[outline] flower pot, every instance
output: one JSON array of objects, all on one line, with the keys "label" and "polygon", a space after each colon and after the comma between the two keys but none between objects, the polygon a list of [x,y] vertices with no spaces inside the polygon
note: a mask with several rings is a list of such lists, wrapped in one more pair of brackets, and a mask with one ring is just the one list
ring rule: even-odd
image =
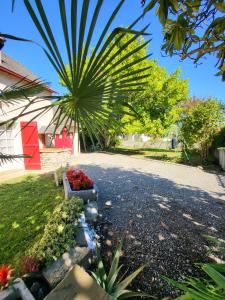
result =
[{"label": "flower pot", "polygon": [[50,288],[48,283],[45,278],[42,274],[41,272],[34,272],[26,274],[22,277],[22,278],[26,285],[29,289],[32,294],[35,298],[37,300],[43,300],[46,295],[50,292]]},{"label": "flower pot", "polygon": [[26,286],[22,279],[18,278],[12,283],[14,284],[10,287],[0,292],[0,300],[35,300],[35,299],[29,290]]},{"label": "flower pot", "polygon": [[91,201],[97,201],[98,199],[98,189],[96,185],[94,184],[93,188],[85,190],[72,190],[69,182],[67,178],[65,172],[63,175],[63,182],[65,194],[65,198],[68,199],[72,198],[73,197],[78,197],[82,199],[83,199],[85,205]]}]

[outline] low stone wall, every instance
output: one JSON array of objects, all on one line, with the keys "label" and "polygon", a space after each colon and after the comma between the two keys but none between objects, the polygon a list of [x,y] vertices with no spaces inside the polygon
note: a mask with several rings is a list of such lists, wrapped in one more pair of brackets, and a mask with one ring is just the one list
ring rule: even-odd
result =
[{"label": "low stone wall", "polygon": [[58,168],[62,166],[63,167],[64,167],[71,164],[71,153],[70,149],[62,149],[50,148],[40,149],[41,168],[42,169],[46,169],[53,170]]}]

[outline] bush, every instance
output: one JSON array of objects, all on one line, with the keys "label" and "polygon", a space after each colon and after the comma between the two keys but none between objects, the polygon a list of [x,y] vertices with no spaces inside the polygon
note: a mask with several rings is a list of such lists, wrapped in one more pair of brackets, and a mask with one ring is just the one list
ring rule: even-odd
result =
[{"label": "bush", "polygon": [[23,256],[25,257],[21,257],[19,266],[20,274],[20,275],[24,275],[28,273],[38,272],[41,268],[42,266],[42,262],[34,257],[28,256]]},{"label": "bush", "polygon": [[66,167],[61,167],[57,169],[56,172],[57,176],[59,181],[63,181],[63,173],[64,173],[69,169]]},{"label": "bush", "polygon": [[83,203],[80,198],[73,198],[69,200],[65,200],[58,205],[55,209],[53,213],[50,217],[44,229],[44,233],[41,239],[35,243],[28,254],[39,259],[44,259],[47,263],[58,258],[66,251],[68,251],[71,247],[75,245],[76,225],[77,225],[79,216],[82,211]]},{"label": "bush", "polygon": [[206,162],[208,159],[209,149],[212,144],[214,136],[220,129],[223,125],[224,119],[224,113],[221,104],[214,99],[208,99],[204,101],[200,99],[192,104],[188,103],[188,105],[185,110],[181,121],[181,128],[180,132],[181,136],[181,140],[185,143],[183,144],[190,149],[194,147],[198,149],[200,154],[201,154],[202,162]]},{"label": "bush", "polygon": [[211,148],[211,151],[214,152],[217,148],[221,147],[225,147],[225,127],[222,127],[224,128],[220,128],[222,129],[216,133],[218,134],[215,134],[213,140]]}]

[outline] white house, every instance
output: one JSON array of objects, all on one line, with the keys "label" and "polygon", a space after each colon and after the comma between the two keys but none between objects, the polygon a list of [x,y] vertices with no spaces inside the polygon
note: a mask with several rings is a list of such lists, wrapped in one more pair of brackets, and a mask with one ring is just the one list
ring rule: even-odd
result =
[{"label": "white house", "polygon": [[[41,169],[41,152],[44,152],[44,149],[49,150],[48,148],[53,148],[61,150],[64,149],[70,149],[71,155],[77,155],[79,151],[78,135],[77,133],[73,134],[74,130],[72,127],[71,132],[67,133],[67,128],[60,126],[57,130],[55,136],[52,136],[54,129],[51,125],[48,129],[48,126],[53,116],[54,111],[51,108],[47,113],[40,117],[34,119],[29,125],[28,123],[32,118],[32,114],[27,115],[22,117],[16,121],[12,128],[6,130],[6,126],[0,126],[0,153],[9,154],[25,154],[32,157],[27,158],[17,159],[14,161],[0,166],[0,170],[17,169]],[[0,93],[5,87],[14,85],[20,81],[24,83],[28,83],[38,78],[20,63],[4,53],[0,51]],[[2,105],[0,112],[0,121],[10,118],[18,114],[18,107]],[[32,109],[48,104],[50,104],[50,101],[43,99],[43,101],[35,103],[32,107]],[[50,87],[46,86],[44,92],[39,97],[52,95],[54,92]]]}]

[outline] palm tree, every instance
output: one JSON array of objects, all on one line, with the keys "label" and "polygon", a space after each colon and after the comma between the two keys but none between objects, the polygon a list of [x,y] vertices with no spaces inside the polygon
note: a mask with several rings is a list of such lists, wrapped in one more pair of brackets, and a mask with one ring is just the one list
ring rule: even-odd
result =
[{"label": "palm tree", "polygon": [[[118,13],[124,4],[126,0],[120,0],[112,12],[103,28],[94,48],[93,47],[93,35],[98,25],[99,17],[105,0],[97,0],[93,11],[90,7],[90,0],[82,0],[82,9],[78,11],[78,0],[68,0],[65,5],[65,0],[58,0],[58,8],[67,56],[63,59],[56,34],[51,25],[45,9],[41,0],[30,1],[24,0],[23,2],[44,43],[43,50],[52,65],[67,88],[67,94],[60,96],[54,96],[51,106],[55,108],[55,112],[50,124],[54,124],[56,130],[63,123],[69,130],[76,127],[84,136],[84,129],[88,133],[92,141],[94,136],[101,143],[99,139],[99,134],[107,125],[107,119],[109,114],[114,121],[116,119],[111,110],[111,104],[117,102],[121,103],[121,109],[127,105],[124,100],[128,92],[134,92],[142,90],[147,82],[143,81],[143,76],[139,76],[148,68],[143,68],[130,73],[129,68],[148,58],[149,54],[130,63],[126,63],[127,59],[148,45],[148,41],[132,50],[128,49],[128,46],[142,35],[146,35],[147,26],[137,32],[134,28],[142,17],[137,18],[128,28],[115,27],[110,34],[109,31]],[[124,44],[112,56],[110,54],[116,46],[120,44],[121,39],[128,33],[130,34],[128,41]],[[35,111],[39,115],[45,112],[50,106],[44,106]],[[4,34],[0,34],[3,37],[21,40],[26,40]],[[118,60],[117,56],[121,50],[127,50],[125,54]],[[66,69],[65,64],[69,64],[69,73]],[[27,113],[25,110],[18,118]],[[68,11],[66,4],[71,6]]]}]

